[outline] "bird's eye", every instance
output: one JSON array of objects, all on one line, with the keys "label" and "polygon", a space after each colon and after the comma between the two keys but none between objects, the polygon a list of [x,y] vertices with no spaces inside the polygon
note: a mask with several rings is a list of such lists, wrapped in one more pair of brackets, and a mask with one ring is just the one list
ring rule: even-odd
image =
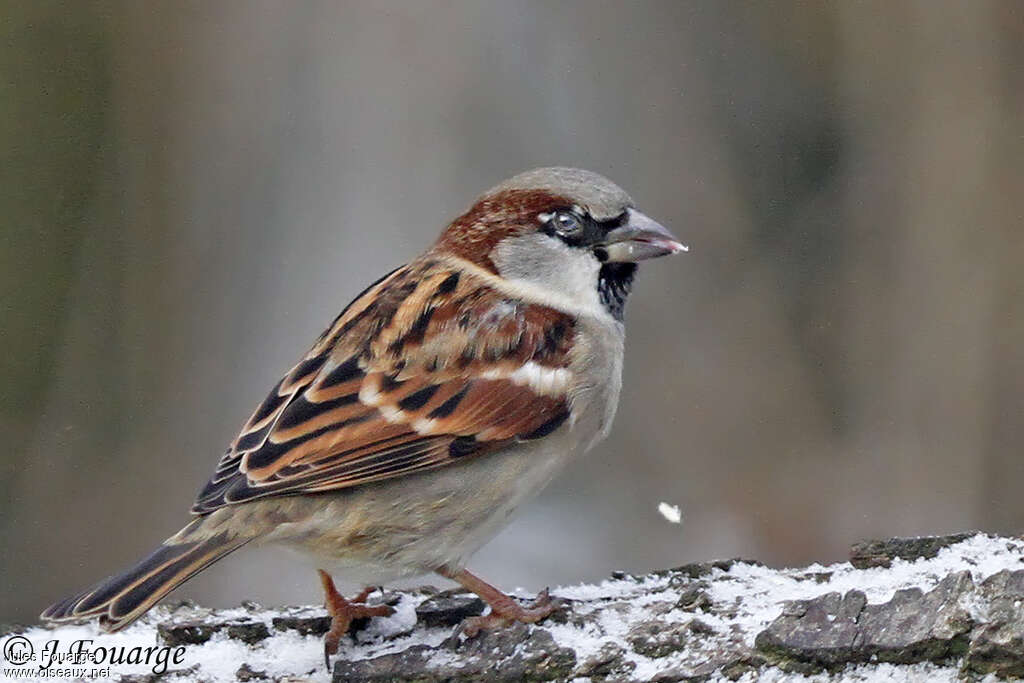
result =
[{"label": "bird's eye", "polygon": [[582,223],[580,219],[576,214],[569,212],[557,212],[552,219],[555,229],[559,232],[568,235],[578,233],[582,228]]}]

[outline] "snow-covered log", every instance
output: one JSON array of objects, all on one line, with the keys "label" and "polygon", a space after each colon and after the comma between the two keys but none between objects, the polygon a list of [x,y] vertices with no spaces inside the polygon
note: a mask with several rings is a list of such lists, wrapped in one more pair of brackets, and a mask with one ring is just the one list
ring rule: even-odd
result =
[{"label": "snow-covered log", "polygon": [[[1,637],[5,656],[25,657],[27,641],[36,658],[19,665],[3,660],[4,672],[41,666],[44,652],[67,653],[79,641],[92,641],[77,648],[96,655],[85,663],[56,662],[50,666],[96,667],[113,681],[173,680],[252,681],[268,679],[358,681],[518,681],[522,680],[675,681],[943,681],[1024,677],[1024,540],[977,534],[857,543],[848,563],[779,570],[741,559],[692,564],[639,576],[617,573],[603,583],[553,589],[564,605],[548,620],[536,626],[519,625],[467,639],[454,629],[464,617],[481,613],[485,607],[475,596],[429,588],[374,596],[396,608],[395,615],[359,625],[352,638],[343,643],[330,673],[324,667],[321,637],[329,623],[320,607],[265,608],[251,603],[231,610],[211,610],[187,604],[159,608],[123,633],[102,635],[94,625],[8,629]],[[20,651],[9,645],[18,636]]]}]

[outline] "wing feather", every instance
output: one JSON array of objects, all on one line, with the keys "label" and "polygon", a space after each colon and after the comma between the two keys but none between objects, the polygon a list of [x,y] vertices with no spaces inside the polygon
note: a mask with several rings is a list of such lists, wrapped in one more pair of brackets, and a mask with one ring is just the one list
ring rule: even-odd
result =
[{"label": "wing feather", "polygon": [[218,463],[215,473],[200,493],[192,511],[202,515],[223,506],[269,496],[335,490],[393,478],[443,466],[488,453],[517,440],[543,438],[571,419],[569,356],[576,320],[570,315],[496,292],[477,276],[436,260],[424,259],[392,272],[366,290],[338,316],[309,352],[271,391]]}]

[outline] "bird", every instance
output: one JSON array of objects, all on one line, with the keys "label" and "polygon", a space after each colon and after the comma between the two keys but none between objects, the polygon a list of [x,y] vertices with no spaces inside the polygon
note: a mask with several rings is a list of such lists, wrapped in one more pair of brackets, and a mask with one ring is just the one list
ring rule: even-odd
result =
[{"label": "bird", "polygon": [[[485,615],[468,618],[461,627],[467,637],[516,622],[536,623],[558,607],[546,589],[527,607],[466,569],[468,558],[508,523],[514,512],[544,488],[563,468],[608,435],[618,403],[624,354],[624,309],[640,261],[687,250],[666,228],[636,209],[628,193],[597,172],[552,166],[523,172],[487,190],[420,256],[386,274],[354,298],[258,406],[224,453],[190,509],[191,521],[135,565],[47,608],[40,616],[46,623],[96,619],[108,633],[128,626],[184,581],[236,550],[262,544],[286,545],[311,555],[316,562],[366,586],[434,572],[479,595],[490,608]],[[327,665],[354,619],[391,615],[390,606],[366,604],[371,588],[348,600],[339,593],[328,570],[318,570],[331,625],[323,645]]]}]

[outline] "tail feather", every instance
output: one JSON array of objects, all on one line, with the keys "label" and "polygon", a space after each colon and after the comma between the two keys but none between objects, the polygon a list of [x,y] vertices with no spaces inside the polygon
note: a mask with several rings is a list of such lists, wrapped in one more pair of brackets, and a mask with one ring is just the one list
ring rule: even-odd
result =
[{"label": "tail feather", "polygon": [[206,567],[245,544],[251,539],[222,533],[203,540],[172,544],[166,542],[127,571],[108,578],[87,590],[58,602],[46,609],[41,615],[41,620],[54,622],[75,621],[99,616],[102,628],[109,632],[120,630],[141,616],[168,593]]}]

